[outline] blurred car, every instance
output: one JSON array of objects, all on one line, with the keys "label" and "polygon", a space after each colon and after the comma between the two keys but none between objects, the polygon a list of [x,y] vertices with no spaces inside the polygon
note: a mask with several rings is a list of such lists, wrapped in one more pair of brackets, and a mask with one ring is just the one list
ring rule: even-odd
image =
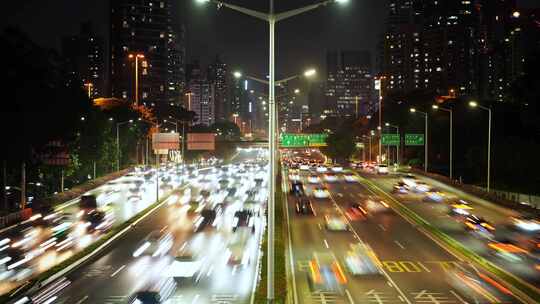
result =
[{"label": "blurred car", "polygon": [[300,170],[307,171],[311,168],[310,167],[308,164],[302,164],[299,166]]},{"label": "blurred car", "polygon": [[324,166],[317,166],[316,169],[317,172],[320,173],[324,173],[328,171],[328,168]]},{"label": "blurred car", "polygon": [[347,217],[351,220],[365,220],[367,217],[367,213],[366,211],[360,204],[356,203],[351,203],[349,207],[346,211],[345,213]]},{"label": "blurred car", "polygon": [[354,162],[350,162],[349,165],[350,168],[355,169],[358,167],[358,163]]},{"label": "blurred car", "polygon": [[445,200],[445,195],[444,193],[440,191],[435,189],[431,189],[431,190],[426,192],[425,195],[424,199],[425,201],[442,202]]},{"label": "blurred car", "polygon": [[232,232],[236,232],[238,228],[243,227],[245,227],[250,228],[252,233],[256,232],[255,231],[255,215],[253,211],[244,209],[245,210],[239,210],[235,212],[232,224]]},{"label": "blurred car", "polygon": [[167,267],[165,275],[167,277],[172,277],[177,280],[182,280],[186,279],[190,280],[196,284],[200,279],[201,272],[204,264],[204,261],[200,259],[191,251],[184,248],[178,251],[169,267]]},{"label": "blurred car", "polygon": [[348,270],[351,274],[355,276],[366,275],[382,275],[381,264],[371,247],[366,244],[360,243],[356,244],[351,244],[350,249],[346,254],[345,259],[345,264]]},{"label": "blurred car", "polygon": [[217,227],[218,223],[218,216],[222,213],[220,205],[213,209],[205,209],[201,210],[200,214],[196,216],[193,223],[194,225],[194,231],[197,232],[203,231],[207,226]]},{"label": "blurred car", "polygon": [[313,290],[328,292],[334,292],[341,293],[343,287],[348,281],[342,267],[333,253],[325,253],[315,252],[312,259],[309,262],[308,282]]},{"label": "blurred car", "polygon": [[291,172],[289,175],[289,179],[292,180],[298,180],[300,179],[300,175],[296,172]]},{"label": "blurred car", "polygon": [[158,282],[149,287],[137,292],[130,296],[127,302],[129,304],[154,304],[167,303],[167,300],[173,296],[176,290],[177,286],[176,282],[171,278],[165,278],[158,280]]},{"label": "blurred car", "polygon": [[302,197],[296,200],[296,210],[297,214],[310,215],[316,215],[316,214],[312,205],[311,201],[306,197]]},{"label": "blurred car", "polygon": [[290,194],[292,194],[298,196],[303,196],[304,194],[304,188],[303,184],[299,181],[293,181],[292,183],[291,181]]},{"label": "blurred car", "polygon": [[495,296],[495,294],[501,294],[511,295],[511,292],[503,286],[503,285],[487,275],[480,272],[471,264],[453,263],[446,269],[446,280],[450,285],[461,293],[472,298],[476,298],[480,295],[485,298],[486,303],[506,303],[503,300]]},{"label": "blurred car", "polygon": [[137,258],[143,255],[154,257],[161,257],[167,255],[172,247],[173,243],[173,235],[169,232],[152,231],[149,235],[147,235],[143,241],[139,243],[136,250],[133,252],[132,257]]},{"label": "blurred car", "polygon": [[419,180],[413,188],[416,192],[424,193],[430,191],[431,191],[432,187],[425,183],[426,182],[421,182]]},{"label": "blurred car", "polygon": [[492,223],[489,222],[483,218],[475,215],[470,215],[465,218],[463,223],[468,230],[476,232],[482,236],[489,237],[493,237],[493,233],[495,230],[495,228]]},{"label": "blurred car", "polygon": [[394,185],[392,192],[395,193],[400,194],[404,194],[408,193],[408,192],[409,187],[403,182],[401,181]]},{"label": "blurred car", "polygon": [[511,219],[514,227],[522,231],[530,233],[535,233],[540,232],[540,220],[535,216],[523,216],[519,217],[514,217]]},{"label": "blurred car", "polygon": [[313,184],[317,184],[321,182],[321,180],[319,176],[317,175],[310,175],[309,177],[308,175],[307,181],[308,179],[308,183]]},{"label": "blurred car", "polygon": [[387,174],[389,173],[388,166],[386,164],[378,164],[376,168],[377,175],[378,174],[382,174],[380,175]]},{"label": "blurred car", "polygon": [[345,174],[344,175],[344,180],[349,183],[354,183],[358,182],[358,177],[356,175],[349,173]]},{"label": "blurred car", "polygon": [[328,198],[330,195],[329,191],[326,188],[322,187],[318,187],[313,190],[313,194],[315,198]]},{"label": "blurred car", "polygon": [[326,182],[330,182],[330,183],[338,181],[338,178],[336,174],[330,173],[328,173],[324,175],[324,178]]},{"label": "blurred car", "polygon": [[402,176],[401,181],[403,183],[410,189],[412,189],[417,186],[416,185],[418,181],[416,177],[415,176],[411,174],[406,174],[408,175]]},{"label": "blurred car", "polygon": [[85,225],[87,233],[102,232],[108,231],[113,225],[115,221],[115,216],[113,210],[107,209],[102,211],[100,210],[91,210],[86,212],[82,215],[80,220],[79,225]]},{"label": "blurred car", "polygon": [[363,204],[363,206],[368,213],[376,213],[389,211],[390,209],[389,205],[384,201],[379,199],[366,199]]},{"label": "blurred car", "polygon": [[331,169],[331,171],[336,172],[341,172],[343,171],[343,167],[341,166],[333,166]]},{"label": "blurred car", "polygon": [[327,230],[332,231],[348,231],[349,227],[344,217],[340,215],[334,214],[329,214],[325,215],[325,226]]},{"label": "blurred car", "polygon": [[251,237],[251,235],[247,229],[241,229],[233,235],[226,249],[226,256],[227,264],[231,266],[238,266],[247,267],[251,262],[251,254],[249,246]]}]

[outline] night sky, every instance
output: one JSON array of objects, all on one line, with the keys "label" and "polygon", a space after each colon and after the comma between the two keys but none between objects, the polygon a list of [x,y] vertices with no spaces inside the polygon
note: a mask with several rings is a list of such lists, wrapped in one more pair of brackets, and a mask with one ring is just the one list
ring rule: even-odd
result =
[{"label": "night sky", "polygon": [[[324,54],[327,49],[368,49],[374,51],[378,39],[384,28],[388,0],[350,0],[346,6],[334,4],[279,23],[277,27],[277,63],[276,70],[278,78],[297,73],[310,65],[324,72]],[[224,60],[234,69],[238,68],[251,75],[262,76],[267,71],[268,25],[262,21],[223,8],[218,11],[214,5],[199,5],[193,0],[175,0],[173,4],[173,22],[178,26],[182,23],[186,25],[187,30],[186,45],[189,59],[200,59],[203,64],[207,63],[217,54],[221,54]],[[38,0],[5,1],[1,14],[2,27],[8,24],[18,25],[42,46],[58,48],[62,36],[76,34],[81,21],[89,20],[93,22],[99,34],[106,36],[108,32],[108,0],[81,1],[65,0],[42,1]],[[275,0],[276,11],[282,11],[313,3],[316,0]],[[251,8],[266,11],[268,2],[264,0],[234,0],[229,2]],[[538,0],[521,0],[520,4],[526,6],[538,5]]]}]

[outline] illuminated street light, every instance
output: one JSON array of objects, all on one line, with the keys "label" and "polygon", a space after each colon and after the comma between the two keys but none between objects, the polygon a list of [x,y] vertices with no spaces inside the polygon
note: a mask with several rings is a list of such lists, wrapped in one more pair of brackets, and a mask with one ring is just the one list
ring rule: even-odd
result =
[{"label": "illuminated street light", "polygon": [[144,54],[137,53],[139,54],[130,54],[129,53],[128,58],[131,59],[135,58],[135,67],[134,71],[135,77],[135,104],[138,105],[139,99],[138,95],[139,89],[139,77],[138,73],[139,59],[143,59],[145,58]]},{"label": "illuminated street light", "polygon": [[316,75],[316,70],[314,69],[308,69],[310,70],[306,70],[304,73],[304,76],[307,77],[311,77]]},{"label": "illuminated street light", "polygon": [[426,173],[428,170],[428,115],[426,112],[418,111],[418,110],[414,108],[410,108],[410,112],[414,114],[417,113],[424,115],[425,121],[425,135],[424,144],[425,150],[424,165],[424,169]]},{"label": "illuminated street light", "polygon": [[300,93],[300,89],[295,89],[294,92],[295,94],[299,94]]},{"label": "illuminated street light", "polygon": [[236,72],[233,72],[233,76],[238,79],[242,77],[242,73],[238,71],[234,71]]},{"label": "illuminated street light", "polygon": [[432,104],[432,108],[436,110],[439,109],[439,106],[434,104],[433,106]]},{"label": "illuminated street light", "polygon": [[512,15],[514,18],[519,18],[520,16],[520,12],[518,11],[514,11]]},{"label": "illuminated street light", "polygon": [[479,104],[475,101],[470,101],[468,105],[472,108],[479,108],[488,112],[488,139],[487,160],[487,179],[486,186],[488,194],[490,192],[491,178],[490,174],[491,160],[491,140],[492,118],[492,112],[491,108],[483,106]]},{"label": "illuminated street light", "polygon": [[410,108],[410,112],[413,113],[417,112],[416,111],[416,109],[414,108]]}]

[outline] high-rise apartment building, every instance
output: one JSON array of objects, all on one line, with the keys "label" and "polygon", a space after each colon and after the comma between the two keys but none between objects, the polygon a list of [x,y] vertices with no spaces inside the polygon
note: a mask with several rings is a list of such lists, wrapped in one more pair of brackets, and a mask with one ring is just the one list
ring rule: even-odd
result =
[{"label": "high-rise apartment building", "polygon": [[199,66],[192,67],[190,79],[187,86],[189,93],[189,104],[185,107],[196,113],[198,119],[197,123],[209,126],[215,122],[215,103],[214,99],[215,93],[215,87],[201,72]]},{"label": "high-rise apartment building", "polygon": [[103,38],[96,35],[92,28],[92,24],[88,22],[81,24],[80,34],[62,38],[62,53],[66,63],[66,71],[70,74],[70,78],[81,82],[80,85],[85,86],[90,98],[95,98],[105,96],[105,74],[104,67],[105,63],[104,48],[104,42]]},{"label": "high-rise apartment building", "polygon": [[374,82],[372,72],[372,67],[370,53],[367,51],[332,51],[327,53],[327,73],[326,94],[327,102],[330,108],[337,109],[338,115],[343,116],[365,115],[373,111],[374,98],[373,89]]},{"label": "high-rise apartment building", "polygon": [[141,54],[145,56],[139,60],[138,75],[138,90],[139,102],[150,107],[155,107],[158,114],[170,104],[179,103],[182,96],[183,70],[184,52],[181,44],[182,32],[172,31],[170,0],[110,0],[110,14],[111,29],[110,39],[111,54],[110,58],[111,86],[112,96],[130,101],[135,101],[135,60],[130,59],[130,54]]},{"label": "high-rise apartment building", "polygon": [[207,74],[208,76],[208,80],[214,85],[215,89],[215,94],[214,98],[215,102],[215,113],[216,121],[228,119],[231,114],[230,111],[228,101],[228,90],[227,81],[229,76],[228,73],[227,64],[221,61],[221,59],[217,55],[214,62],[209,65]]}]

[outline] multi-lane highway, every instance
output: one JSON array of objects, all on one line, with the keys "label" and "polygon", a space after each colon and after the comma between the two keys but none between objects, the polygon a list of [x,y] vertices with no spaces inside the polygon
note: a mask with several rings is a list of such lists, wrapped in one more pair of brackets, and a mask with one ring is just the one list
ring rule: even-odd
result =
[{"label": "multi-lane highway", "polygon": [[92,260],[52,285],[62,287],[49,294],[47,286],[34,294],[34,299],[46,294],[38,303],[125,303],[136,294],[146,291],[157,291],[167,303],[249,303],[256,283],[261,238],[265,225],[263,214],[266,202],[267,164],[265,150],[240,151],[233,164],[207,168],[186,174],[185,182],[174,189],[159,208],[139,223]]},{"label": "multi-lane highway", "polygon": [[[500,302],[519,303],[519,301],[491,285],[483,282],[469,265],[450,254],[414,226],[395,213],[389,206],[372,204],[361,204],[362,209],[360,214],[350,212],[355,203],[371,200],[375,202],[384,201],[358,180],[346,182],[344,178],[345,173],[335,173],[336,181],[325,176],[331,174],[316,172],[316,170],[299,170],[297,175],[286,170],[282,173],[287,177],[299,178],[305,190],[305,195],[311,202],[316,215],[298,213],[296,207],[298,195],[288,193],[287,206],[291,248],[290,253],[294,296],[296,303],[495,303]],[[327,217],[340,219],[346,226],[343,231],[330,230],[338,228],[327,225]],[[355,255],[352,246],[360,243],[368,246],[372,251],[365,254]],[[325,187],[328,191],[328,198],[315,198],[315,188]],[[364,266],[373,260],[378,269],[371,275]],[[363,270],[354,269],[352,261]],[[324,264],[333,264],[330,268]],[[312,152],[311,158],[316,157]],[[364,259],[367,254],[368,262]]]}]

